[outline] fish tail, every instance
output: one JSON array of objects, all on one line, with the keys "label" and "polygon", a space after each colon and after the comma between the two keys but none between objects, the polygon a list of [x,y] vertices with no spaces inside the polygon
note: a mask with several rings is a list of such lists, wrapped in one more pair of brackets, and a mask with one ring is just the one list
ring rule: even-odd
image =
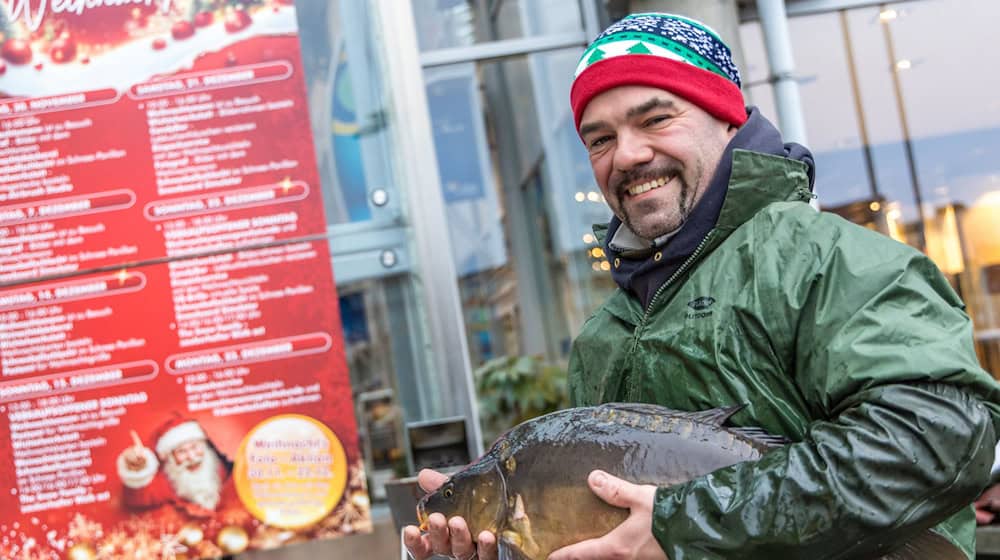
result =
[{"label": "fish tail", "polygon": [[880,560],[967,560],[967,556],[956,546],[942,536],[930,531],[925,531],[899,548],[879,559]]}]

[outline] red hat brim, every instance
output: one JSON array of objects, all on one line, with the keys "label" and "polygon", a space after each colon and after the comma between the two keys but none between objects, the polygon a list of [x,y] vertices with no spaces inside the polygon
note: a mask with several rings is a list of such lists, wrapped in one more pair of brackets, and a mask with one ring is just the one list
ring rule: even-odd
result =
[{"label": "red hat brim", "polygon": [[599,61],[586,68],[573,82],[570,98],[576,126],[579,131],[583,113],[590,101],[598,95],[613,88],[628,85],[638,85],[656,87],[673,93],[697,105],[720,120],[739,126],[748,120],[742,93],[735,83],[715,73],[685,62],[654,55],[635,54],[618,56]]}]

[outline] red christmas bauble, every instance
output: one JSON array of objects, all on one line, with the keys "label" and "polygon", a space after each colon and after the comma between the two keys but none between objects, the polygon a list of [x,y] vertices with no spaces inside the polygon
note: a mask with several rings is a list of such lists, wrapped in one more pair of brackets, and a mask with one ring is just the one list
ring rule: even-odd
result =
[{"label": "red christmas bauble", "polygon": [[52,42],[49,53],[53,62],[60,63],[65,63],[70,62],[76,57],[77,49],[76,41],[68,36],[64,35]]},{"label": "red christmas bauble", "polygon": [[208,26],[212,24],[214,20],[214,16],[212,12],[208,11],[202,11],[197,13],[194,17],[194,25],[197,27],[204,27]]},{"label": "red christmas bauble", "polygon": [[171,28],[171,35],[176,40],[181,40],[189,38],[193,36],[195,32],[195,27],[190,21],[176,21]]},{"label": "red christmas bauble", "polygon": [[244,9],[235,9],[229,12],[228,12],[224,20],[224,25],[227,32],[234,33],[243,30],[251,24],[252,20],[249,14]]},{"label": "red christmas bauble", "polygon": [[154,50],[163,50],[166,46],[166,41],[162,38],[157,38],[153,40],[151,45]]},{"label": "red christmas bauble", "polygon": [[0,49],[0,54],[5,59],[13,64],[26,64],[30,62],[32,58],[32,50],[29,42],[23,39],[13,38],[5,41]]}]

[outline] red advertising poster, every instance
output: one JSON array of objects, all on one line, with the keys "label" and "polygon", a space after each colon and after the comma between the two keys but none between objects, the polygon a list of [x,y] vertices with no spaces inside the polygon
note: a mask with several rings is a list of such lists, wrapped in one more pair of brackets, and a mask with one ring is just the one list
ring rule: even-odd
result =
[{"label": "red advertising poster", "polygon": [[291,1],[126,0],[3,0],[0,9],[0,374],[0,457],[0,559],[206,559],[370,530],[371,523],[346,364],[305,97],[294,8]]},{"label": "red advertising poster", "polygon": [[0,284],[158,258],[184,256],[325,233],[325,228],[301,66],[294,8],[289,1],[134,0],[94,1],[3,0],[0,10],[0,32],[6,38],[0,47],[0,259]]}]

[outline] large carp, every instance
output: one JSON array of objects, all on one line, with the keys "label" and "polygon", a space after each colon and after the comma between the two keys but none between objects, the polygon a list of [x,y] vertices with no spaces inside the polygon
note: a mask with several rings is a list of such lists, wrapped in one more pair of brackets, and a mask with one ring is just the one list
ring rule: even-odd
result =
[{"label": "large carp", "polygon": [[[417,504],[417,515],[423,529],[427,529],[427,517],[434,512],[465,518],[473,536],[486,529],[497,534],[501,558],[541,560],[560,547],[605,534],[625,520],[629,511],[606,504],[592,493],[585,480],[592,469],[600,469],[635,483],[663,486],[681,483],[736,463],[753,460],[788,442],[757,429],[723,427],[723,423],[742,407],[733,407],[690,413],[644,404],[609,404],[568,409],[523,422],[500,437],[485,455],[455,475]],[[881,558],[885,560],[965,560],[965,554],[942,537],[927,531]]]}]

